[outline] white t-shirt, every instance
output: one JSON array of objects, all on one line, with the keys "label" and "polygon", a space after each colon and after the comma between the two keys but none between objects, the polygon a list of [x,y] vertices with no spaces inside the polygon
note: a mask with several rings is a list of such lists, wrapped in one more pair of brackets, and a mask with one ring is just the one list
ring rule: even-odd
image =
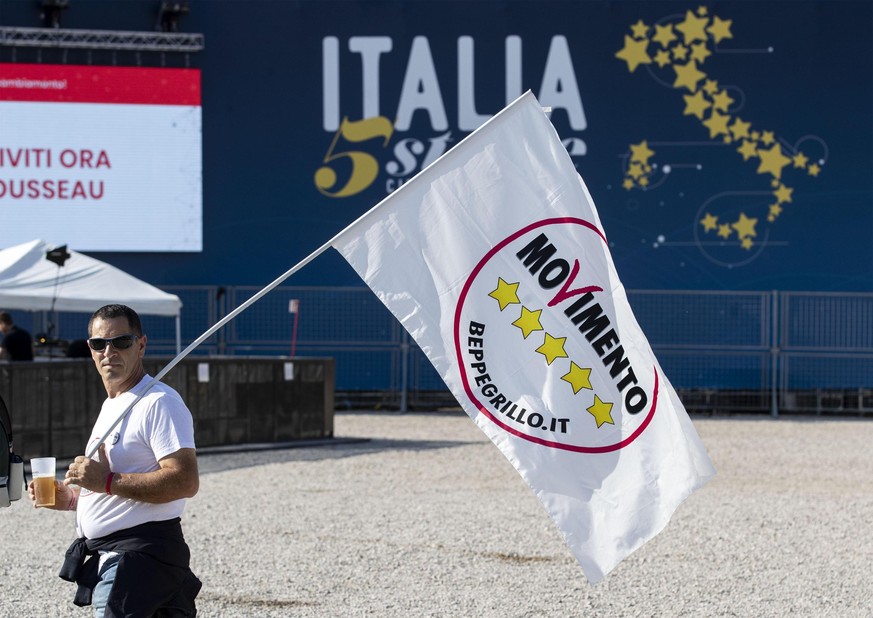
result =
[{"label": "white t-shirt", "polygon": [[[159,460],[183,448],[195,448],[193,420],[190,412],[175,390],[159,382],[152,387],[136,404],[125,419],[113,431],[104,443],[112,472],[125,473],[144,473],[159,469]],[[77,507],[77,533],[88,538],[96,538],[150,521],[162,521],[181,516],[186,502],[185,498],[161,504],[140,502],[82,488]],[[151,380],[147,374],[133,389],[114,398],[106,398],[95,424],[85,452],[90,450]],[[100,459],[95,452],[94,459]]]}]

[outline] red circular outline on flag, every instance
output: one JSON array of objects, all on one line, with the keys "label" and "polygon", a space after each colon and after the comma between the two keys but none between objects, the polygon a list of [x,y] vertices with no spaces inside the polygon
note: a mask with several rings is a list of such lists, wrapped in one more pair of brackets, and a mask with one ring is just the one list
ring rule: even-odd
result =
[{"label": "red circular outline on flag", "polygon": [[482,405],[474,395],[468,381],[461,352],[459,333],[461,311],[472,282],[489,260],[509,243],[532,230],[544,226],[565,223],[577,224],[596,232],[605,244],[606,238],[598,228],[589,222],[582,219],[569,217],[547,219],[533,223],[514,233],[493,247],[475,267],[468,278],[461,292],[456,309],[454,324],[455,347],[459,369],[465,392],[481,413],[488,417],[494,423],[509,433],[534,443],[553,448],[582,453],[606,453],[622,449],[632,443],[646,428],[653,418],[657,405],[659,386],[659,378],[657,369],[653,368],[655,381],[653,391],[652,405],[645,418],[638,428],[623,441],[610,445],[595,447],[576,446],[542,439],[531,436],[511,427],[504,423]]}]

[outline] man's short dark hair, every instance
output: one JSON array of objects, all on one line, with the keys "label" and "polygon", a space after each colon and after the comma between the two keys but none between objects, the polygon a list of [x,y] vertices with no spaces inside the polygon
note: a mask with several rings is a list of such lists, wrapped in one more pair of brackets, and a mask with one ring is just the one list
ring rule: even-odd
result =
[{"label": "man's short dark hair", "polygon": [[0,313],[0,323],[11,325],[13,324],[13,320],[11,316],[8,312],[4,311],[3,311],[1,312]]},{"label": "man's short dark hair", "polygon": [[143,335],[141,322],[137,313],[131,308],[125,305],[119,304],[110,304],[102,307],[96,311],[91,317],[88,324],[88,331],[89,337],[92,333],[92,326],[94,321],[99,318],[105,320],[122,317],[126,317],[132,333],[139,336]]}]

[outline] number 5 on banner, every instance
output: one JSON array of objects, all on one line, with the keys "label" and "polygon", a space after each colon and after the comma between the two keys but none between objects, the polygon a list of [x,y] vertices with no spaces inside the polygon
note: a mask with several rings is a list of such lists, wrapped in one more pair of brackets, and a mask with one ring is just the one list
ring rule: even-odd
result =
[{"label": "number 5 on banner", "polygon": [[[344,117],[323,161],[324,165],[317,170],[314,178],[315,184],[319,191],[326,196],[339,198],[354,195],[364,190],[371,185],[378,175],[379,167],[377,159],[369,153],[358,151],[335,151],[339,137],[344,138],[347,142],[358,143],[377,138],[384,138],[383,146],[387,144],[393,133],[393,126],[387,118],[378,116],[358,121],[350,121]],[[346,157],[351,165],[351,172],[345,184],[338,189],[333,190],[337,183],[337,172],[331,164]]]}]

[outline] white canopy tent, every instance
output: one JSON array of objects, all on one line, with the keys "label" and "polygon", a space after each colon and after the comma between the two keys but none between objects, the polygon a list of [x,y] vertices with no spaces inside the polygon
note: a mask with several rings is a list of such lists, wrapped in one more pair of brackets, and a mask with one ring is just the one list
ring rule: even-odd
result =
[{"label": "white canopy tent", "polygon": [[70,256],[61,267],[47,259],[47,253],[56,247],[40,239],[0,250],[0,309],[13,309],[31,311],[48,311],[92,313],[101,306],[112,303],[124,303],[143,315],[175,316],[176,325],[176,353],[181,349],[180,311],[182,303],[178,296],[167,293],[108,264],[72,250],[67,250]]}]

